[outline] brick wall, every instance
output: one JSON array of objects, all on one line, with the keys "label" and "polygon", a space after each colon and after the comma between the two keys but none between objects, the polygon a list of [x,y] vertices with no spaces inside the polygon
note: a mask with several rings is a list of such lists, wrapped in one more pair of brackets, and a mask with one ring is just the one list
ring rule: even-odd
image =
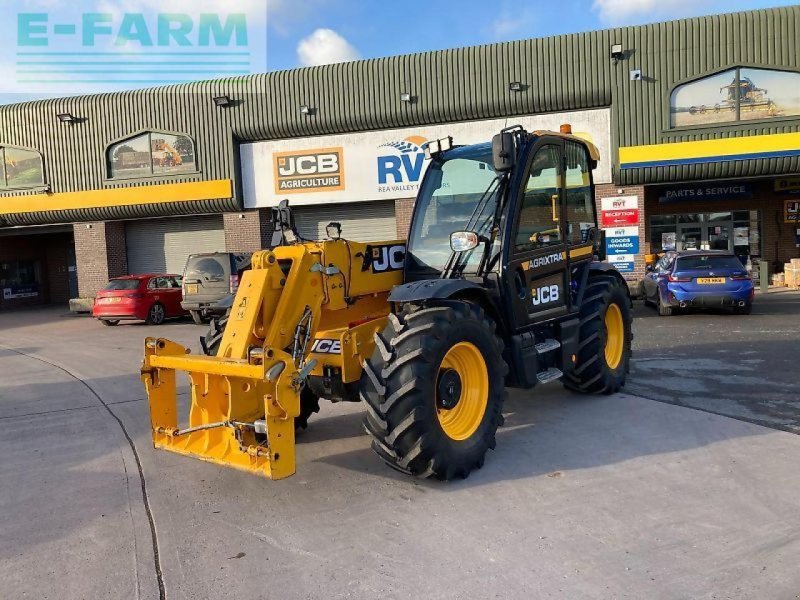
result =
[{"label": "brick wall", "polygon": [[94,222],[73,224],[76,259],[78,274],[79,297],[84,298],[90,298],[95,296],[97,292],[105,286],[109,278],[127,274],[127,255],[124,222]]},{"label": "brick wall", "polygon": [[645,188],[642,186],[632,186],[622,187],[612,184],[597,184],[595,191],[595,198],[598,221],[602,227],[601,216],[601,199],[604,198],[628,196],[633,196],[637,197],[637,204],[639,211],[639,218],[638,227],[639,233],[640,251],[635,257],[635,270],[631,273],[623,273],[624,278],[631,283],[639,282],[644,276],[645,272],[645,254],[647,250],[645,243]]},{"label": "brick wall", "polygon": [[410,223],[415,201],[414,197],[409,199],[399,199],[395,200],[396,226],[398,239],[406,239],[408,236]]},{"label": "brick wall", "polygon": [[270,219],[271,211],[266,209],[247,211],[239,213],[224,213],[223,217],[225,236],[226,250],[230,252],[253,252],[268,247],[272,233],[272,225]]}]

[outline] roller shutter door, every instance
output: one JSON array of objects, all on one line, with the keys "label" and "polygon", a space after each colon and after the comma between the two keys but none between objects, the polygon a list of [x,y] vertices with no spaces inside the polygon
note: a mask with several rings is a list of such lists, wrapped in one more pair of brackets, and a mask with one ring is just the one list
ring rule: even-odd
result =
[{"label": "roller shutter door", "polygon": [[130,221],[126,223],[126,238],[128,269],[130,274],[153,273],[171,273],[182,274],[189,254],[225,251],[225,239],[222,215],[204,216]]},{"label": "roller shutter door", "polygon": [[357,203],[293,207],[297,228],[301,236],[308,239],[324,239],[326,235],[325,226],[331,222],[339,222],[342,226],[342,236],[350,240],[365,242],[397,239],[397,234],[394,201],[373,201]]}]

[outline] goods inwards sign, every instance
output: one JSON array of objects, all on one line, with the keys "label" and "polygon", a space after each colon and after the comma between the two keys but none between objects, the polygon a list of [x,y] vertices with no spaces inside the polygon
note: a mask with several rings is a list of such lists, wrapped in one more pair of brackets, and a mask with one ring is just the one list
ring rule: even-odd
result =
[{"label": "goods inwards sign", "polygon": [[308,193],[343,190],[345,186],[344,179],[344,168],[343,151],[341,147],[274,153],[274,178],[276,194]]}]

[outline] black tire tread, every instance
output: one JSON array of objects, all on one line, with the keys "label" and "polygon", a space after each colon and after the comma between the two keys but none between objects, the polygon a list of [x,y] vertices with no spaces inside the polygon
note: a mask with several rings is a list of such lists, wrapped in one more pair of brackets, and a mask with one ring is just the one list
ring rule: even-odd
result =
[{"label": "black tire tread", "polygon": [[[575,392],[594,394],[609,394],[617,392],[623,387],[630,367],[631,346],[633,337],[631,329],[632,314],[629,295],[625,286],[615,275],[595,275],[589,280],[580,309],[579,325],[580,329],[576,364],[572,371],[564,375],[563,382],[565,387]],[[614,371],[608,367],[604,356],[605,346],[605,311],[611,302],[617,303],[622,313],[625,330],[625,343],[621,365]]]},{"label": "black tire tread", "polygon": [[[371,358],[364,361],[359,394],[367,406],[363,429],[372,437],[372,449],[391,467],[401,472],[424,478],[432,477],[444,480],[467,477],[471,471],[483,465],[486,451],[495,447],[496,428],[502,424],[502,403],[505,395],[504,380],[508,368],[502,357],[503,342],[495,333],[495,324],[479,306],[462,302],[450,303],[389,315],[387,327],[375,336],[376,348]],[[484,420],[474,435],[462,442],[451,441],[440,428],[435,410],[433,392],[440,361],[449,335],[455,335],[454,330],[462,328],[467,320],[472,334],[480,336],[491,351],[489,356],[482,350],[490,373],[490,399]]]}]

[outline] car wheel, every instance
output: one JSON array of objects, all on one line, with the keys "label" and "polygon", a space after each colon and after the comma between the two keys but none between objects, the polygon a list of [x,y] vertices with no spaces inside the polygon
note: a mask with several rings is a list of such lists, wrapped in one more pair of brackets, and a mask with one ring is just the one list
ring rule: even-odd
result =
[{"label": "car wheel", "polygon": [[118,320],[101,319],[101,323],[106,326],[116,326],[118,325],[120,321]]},{"label": "car wheel", "polygon": [[673,307],[664,305],[661,299],[660,292],[657,297],[657,307],[659,316],[671,316],[673,313]]},{"label": "car wheel", "polygon": [[151,306],[146,319],[146,323],[149,325],[159,325],[163,323],[165,319],[165,310],[162,304],[156,303]]}]

